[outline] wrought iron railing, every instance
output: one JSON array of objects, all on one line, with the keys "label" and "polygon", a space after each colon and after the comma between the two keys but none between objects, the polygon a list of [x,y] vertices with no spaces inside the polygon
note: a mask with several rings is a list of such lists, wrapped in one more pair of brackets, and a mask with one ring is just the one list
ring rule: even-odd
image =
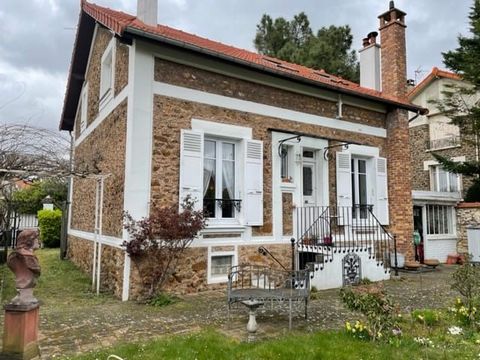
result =
[{"label": "wrought iron railing", "polygon": [[429,150],[433,150],[458,146],[462,145],[461,144],[461,140],[460,136],[453,135],[451,136],[450,136],[438,139],[431,140],[427,142],[428,151]]},{"label": "wrought iron railing", "polygon": [[335,254],[358,253],[363,252],[368,254],[369,258],[376,260],[378,265],[384,267],[385,271],[390,271],[391,265],[391,251],[394,246],[394,238],[376,217],[373,211],[373,205],[357,205],[350,207],[340,207],[334,206],[326,207],[318,206],[300,207],[296,209],[297,249],[299,253],[299,269],[314,265],[316,269],[323,269],[326,263],[332,262]]}]

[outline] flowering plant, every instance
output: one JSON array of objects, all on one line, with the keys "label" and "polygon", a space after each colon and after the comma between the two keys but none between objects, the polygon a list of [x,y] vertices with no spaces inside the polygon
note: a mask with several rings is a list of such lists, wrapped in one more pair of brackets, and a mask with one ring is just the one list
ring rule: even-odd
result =
[{"label": "flowering plant", "polygon": [[369,330],[367,326],[363,323],[362,322],[357,320],[353,325],[349,322],[347,321],[345,324],[345,329],[347,333],[356,338],[364,340],[370,338]]}]

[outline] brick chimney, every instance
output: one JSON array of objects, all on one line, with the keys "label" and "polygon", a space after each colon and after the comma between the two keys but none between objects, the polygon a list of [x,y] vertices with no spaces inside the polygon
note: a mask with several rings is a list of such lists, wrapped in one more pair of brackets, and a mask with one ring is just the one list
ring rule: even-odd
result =
[{"label": "brick chimney", "polygon": [[381,91],[381,59],[380,54],[381,48],[377,41],[378,32],[371,32],[363,40],[363,48],[359,50],[360,58],[360,85],[374,90]]},{"label": "brick chimney", "polygon": [[394,1],[390,1],[389,10],[378,17],[380,20],[380,31],[382,51],[381,50],[382,82],[382,91],[387,94],[402,98],[406,96],[407,82],[406,51],[406,41],[405,37],[406,29],[405,19],[406,13],[394,7]]},{"label": "brick chimney", "polygon": [[[411,243],[413,231],[413,210],[411,178],[412,171],[411,167],[408,116],[408,111],[397,108],[390,108],[387,114],[386,119],[387,140],[386,138],[388,173],[388,190],[390,221],[389,231],[396,236],[398,252],[404,254],[407,260],[414,260],[413,247]],[[395,8],[394,2],[390,1],[389,10],[380,16],[381,57],[382,90],[384,94],[402,98],[406,97],[407,86],[406,65],[405,17],[406,13]]]},{"label": "brick chimney", "polygon": [[137,18],[146,24],[152,26],[157,26],[158,22],[157,14],[158,8],[158,0],[137,0]]}]

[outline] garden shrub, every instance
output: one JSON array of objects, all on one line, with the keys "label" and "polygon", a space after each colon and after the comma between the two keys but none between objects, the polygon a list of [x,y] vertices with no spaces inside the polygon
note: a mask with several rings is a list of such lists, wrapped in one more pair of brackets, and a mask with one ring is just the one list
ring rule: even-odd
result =
[{"label": "garden shrub", "polygon": [[40,239],[43,245],[48,248],[59,247],[60,243],[61,230],[61,226],[62,212],[58,210],[42,210],[38,211],[38,224],[40,232]]},{"label": "garden shrub", "polygon": [[456,269],[452,276],[453,281],[452,284],[452,288],[458,291],[462,298],[457,300],[455,307],[459,316],[464,318],[465,324],[471,324],[477,319],[477,308],[480,304],[480,266],[478,266],[471,264],[470,259],[466,258],[464,263]]},{"label": "garden shrub", "polygon": [[425,325],[430,326],[436,325],[440,320],[440,313],[437,311],[429,309],[420,309],[412,311],[412,318],[416,321]]},{"label": "garden shrub", "polygon": [[367,321],[366,330],[372,340],[377,340],[383,337],[388,337],[393,334],[392,332],[397,326],[396,322],[397,312],[397,307],[387,295],[384,291],[382,286],[377,284],[370,285],[358,286],[354,288],[345,288],[341,290],[341,297],[343,302],[350,310],[359,311],[366,317]]},{"label": "garden shrub", "polygon": [[160,292],[156,294],[156,295],[149,299],[147,303],[152,306],[157,307],[163,307],[176,303],[179,299],[175,297],[170,295],[163,292]]}]

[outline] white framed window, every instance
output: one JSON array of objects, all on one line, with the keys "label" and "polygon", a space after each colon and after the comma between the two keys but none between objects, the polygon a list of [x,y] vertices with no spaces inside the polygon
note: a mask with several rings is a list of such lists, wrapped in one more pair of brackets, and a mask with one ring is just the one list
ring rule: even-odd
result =
[{"label": "white framed window", "polygon": [[434,165],[430,166],[430,170],[431,188],[432,191],[443,192],[456,192],[460,191],[460,175],[445,171],[441,165]]},{"label": "white framed window", "polygon": [[289,159],[290,147],[286,145],[282,145],[280,153],[281,153],[281,157],[280,161],[281,165],[281,178],[283,182],[290,182],[291,177],[290,174],[289,163]]},{"label": "white framed window", "polygon": [[86,129],[88,120],[88,83],[85,83],[85,84],[82,90],[80,102],[80,133],[81,133]]},{"label": "white framed window", "polygon": [[456,233],[454,216],[455,214],[453,206],[439,205],[426,205],[427,223],[427,235],[455,235]]},{"label": "white framed window", "polygon": [[107,47],[103,55],[101,60],[100,83],[100,109],[113,98],[114,79],[115,69],[115,39],[113,39]]},{"label": "white framed window", "polygon": [[237,151],[238,143],[234,141],[224,140],[212,138],[205,138],[204,142],[203,181],[203,207],[207,215],[211,219],[235,219],[241,208],[241,203],[238,198],[237,193]]},{"label": "white framed window", "polygon": [[228,281],[228,274],[232,266],[237,266],[236,257],[236,252],[234,251],[210,252],[209,249],[208,262],[208,283],[220,283]]}]

